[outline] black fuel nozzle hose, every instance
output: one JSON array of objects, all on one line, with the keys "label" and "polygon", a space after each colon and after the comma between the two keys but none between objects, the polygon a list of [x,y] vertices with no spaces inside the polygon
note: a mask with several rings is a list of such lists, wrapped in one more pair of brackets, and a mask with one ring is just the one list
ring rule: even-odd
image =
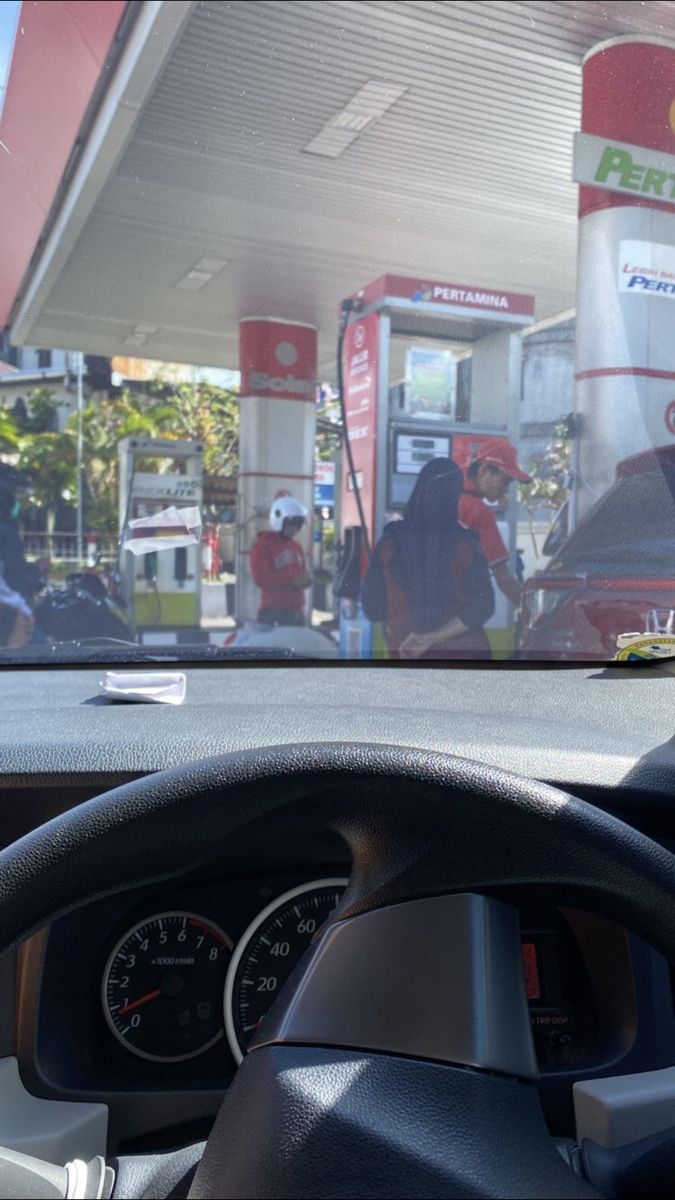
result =
[{"label": "black fuel nozzle hose", "polygon": [[360,312],[363,304],[357,299],[344,299],[341,304],[337,349],[337,373],[339,400],[341,413],[344,443],[351,484],[357,508],[359,522],[362,532],[363,543],[369,563],[372,556],[372,551],[369,533],[365,517],[360,489],[354,463],[349,433],[345,403],[343,357],[344,340],[351,312]]}]

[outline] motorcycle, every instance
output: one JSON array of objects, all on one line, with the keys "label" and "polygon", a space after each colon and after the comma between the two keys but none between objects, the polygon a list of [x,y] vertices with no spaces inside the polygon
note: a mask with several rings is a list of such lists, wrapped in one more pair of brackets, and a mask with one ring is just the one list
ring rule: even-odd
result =
[{"label": "motorcycle", "polygon": [[40,594],[34,606],[36,625],[49,638],[59,642],[106,638],[130,642],[136,642],[133,629],[121,599],[111,594],[102,577],[93,571],[81,571],[68,574],[64,586],[48,585]]}]

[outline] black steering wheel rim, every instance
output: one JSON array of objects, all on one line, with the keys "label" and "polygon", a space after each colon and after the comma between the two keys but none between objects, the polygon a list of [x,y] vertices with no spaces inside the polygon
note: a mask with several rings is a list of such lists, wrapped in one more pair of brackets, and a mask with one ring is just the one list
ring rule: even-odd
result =
[{"label": "black steering wheel rim", "polygon": [[637,932],[667,956],[675,959],[675,859],[667,850],[613,816],[558,789],[481,763],[412,747],[328,742],[266,747],[209,758],[131,781],[58,816],[0,852],[0,953],[52,919],[96,898],[171,876],[217,854],[219,844],[246,827],[288,810],[292,818],[332,830],[343,838],[353,857],[353,875],[336,920],[390,904],[442,893],[527,886],[554,889],[559,901],[591,905]]}]

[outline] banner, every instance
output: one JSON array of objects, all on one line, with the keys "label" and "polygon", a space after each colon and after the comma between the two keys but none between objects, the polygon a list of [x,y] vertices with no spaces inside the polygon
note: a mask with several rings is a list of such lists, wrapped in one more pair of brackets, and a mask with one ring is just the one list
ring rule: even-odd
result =
[{"label": "banner", "polygon": [[436,418],[440,416],[454,418],[454,402],[456,383],[456,365],[451,352],[431,350],[421,347],[412,347],[407,350],[407,367],[408,393],[406,409],[413,416]]},{"label": "banner", "polygon": [[666,244],[639,240],[621,240],[619,256],[619,290],[623,292],[642,293],[675,299],[675,246]]},{"label": "banner", "polygon": [[316,460],[315,464],[314,485],[314,507],[328,506],[333,507],[335,499],[335,462]]},{"label": "banner", "polygon": [[[343,352],[343,376],[347,425],[357,480],[367,525],[372,539],[375,525],[377,441],[378,380],[380,319],[378,313],[373,313],[348,326],[345,334]],[[343,456],[342,528],[359,524],[359,516],[346,452]]]}]

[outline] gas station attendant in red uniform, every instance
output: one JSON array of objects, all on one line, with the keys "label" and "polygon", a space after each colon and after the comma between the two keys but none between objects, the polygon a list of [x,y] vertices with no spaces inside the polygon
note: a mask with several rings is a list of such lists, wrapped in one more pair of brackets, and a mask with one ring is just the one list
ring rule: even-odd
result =
[{"label": "gas station attendant in red uniform", "polygon": [[526,483],[531,481],[531,477],[518,465],[516,449],[507,439],[491,439],[478,450],[469,466],[464,473],[464,488],[460,499],[458,513],[461,524],[476,534],[483,554],[498,587],[515,608],[520,608],[522,589],[508,567],[509,553],[498,528],[494,512],[484,501],[496,502],[504,497],[510,483],[515,480]]},{"label": "gas station attendant in red uniform", "polygon": [[262,593],[258,621],[271,626],[304,625],[305,592],[312,584],[303,548],[296,538],[307,517],[307,509],[292,496],[280,496],[273,502],[270,512],[270,530],[259,533],[251,552],[250,565],[253,578]]}]

